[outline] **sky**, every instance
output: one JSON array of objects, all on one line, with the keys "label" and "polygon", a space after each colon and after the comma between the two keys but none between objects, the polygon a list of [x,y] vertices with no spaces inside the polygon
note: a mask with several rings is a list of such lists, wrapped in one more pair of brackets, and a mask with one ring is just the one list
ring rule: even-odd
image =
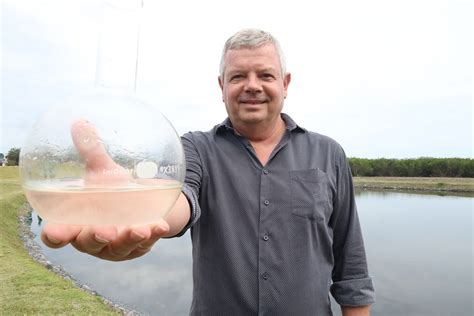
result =
[{"label": "sky", "polygon": [[[220,56],[225,40],[240,29],[249,27],[260,28],[272,33],[281,42],[292,79],[283,111],[291,116],[300,126],[331,137],[340,143],[349,157],[382,158],[451,157],[473,157],[472,60],[472,0],[433,0],[287,1],[273,0],[209,1],[144,1],[140,25],[140,42],[135,96],[159,107],[180,134],[190,131],[208,130],[225,119],[226,114],[217,80]],[[100,0],[1,0],[1,112],[0,152],[6,153],[11,147],[21,147],[34,123],[52,105],[94,87],[102,6]]]}]

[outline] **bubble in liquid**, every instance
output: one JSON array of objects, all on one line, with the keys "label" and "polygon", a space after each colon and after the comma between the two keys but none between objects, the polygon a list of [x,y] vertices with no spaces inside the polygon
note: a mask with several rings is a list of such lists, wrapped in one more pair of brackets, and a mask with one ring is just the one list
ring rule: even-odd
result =
[{"label": "bubble in liquid", "polygon": [[150,223],[155,222],[166,214],[177,200],[184,180],[185,168],[184,152],[179,137],[173,127],[157,108],[134,97],[117,94],[96,93],[71,99],[47,111],[34,126],[20,152],[20,172],[22,184],[28,201],[41,217],[51,222],[67,224],[96,225],[110,224],[125,225]]}]

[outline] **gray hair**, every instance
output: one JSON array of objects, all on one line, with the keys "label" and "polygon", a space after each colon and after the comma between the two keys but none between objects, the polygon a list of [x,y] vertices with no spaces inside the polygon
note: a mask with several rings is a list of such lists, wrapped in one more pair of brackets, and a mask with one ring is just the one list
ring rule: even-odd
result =
[{"label": "gray hair", "polygon": [[282,76],[286,73],[286,64],[283,52],[279,43],[277,39],[272,35],[268,32],[259,29],[255,29],[248,28],[239,31],[229,38],[226,42],[223,49],[221,57],[220,66],[220,77],[223,78],[225,70],[225,56],[228,50],[240,49],[245,48],[251,49],[260,47],[266,44],[273,44],[279,56]]}]

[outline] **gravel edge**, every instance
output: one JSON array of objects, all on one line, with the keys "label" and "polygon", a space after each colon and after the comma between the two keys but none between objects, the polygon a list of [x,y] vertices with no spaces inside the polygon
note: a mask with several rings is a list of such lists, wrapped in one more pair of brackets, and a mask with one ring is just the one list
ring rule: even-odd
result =
[{"label": "gravel edge", "polygon": [[37,236],[31,230],[29,215],[32,211],[30,204],[26,203],[20,207],[18,220],[19,224],[19,236],[23,243],[25,248],[30,256],[38,263],[54,273],[67,280],[72,282],[78,288],[90,294],[98,297],[105,303],[121,314],[127,316],[140,316],[147,315],[132,309],[130,309],[123,305],[114,302],[97,292],[87,285],[81,283],[59,265],[50,262],[43,253],[41,246],[33,239]]}]

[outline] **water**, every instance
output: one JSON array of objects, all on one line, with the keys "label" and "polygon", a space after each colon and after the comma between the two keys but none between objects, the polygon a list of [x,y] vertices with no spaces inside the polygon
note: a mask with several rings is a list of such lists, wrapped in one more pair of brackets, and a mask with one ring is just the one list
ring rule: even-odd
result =
[{"label": "water", "polygon": [[365,238],[366,249],[369,260],[369,270],[374,279],[377,292],[377,302],[374,306],[374,315],[473,315],[473,205],[474,199],[466,197],[367,192],[358,196],[357,200]]},{"label": "water", "polygon": [[[469,316],[473,315],[473,197],[444,196],[398,193],[362,192],[356,196],[365,241],[370,273],[374,280],[378,301],[372,306],[372,315],[410,315],[422,316],[444,315]],[[158,242],[152,252],[142,258],[120,263],[102,261],[78,252],[70,247],[55,250],[44,247],[45,254],[53,262],[61,265],[76,278],[110,299],[151,315],[187,315],[191,301],[192,280],[190,236],[186,234],[182,237]],[[38,234],[39,228],[37,217],[33,216],[32,230]],[[341,315],[336,304],[333,309],[335,315]]]},{"label": "water", "polygon": [[24,192],[33,208],[44,218],[52,222],[71,224],[93,225],[110,224],[121,225],[147,223],[155,222],[167,213],[176,201],[181,191],[181,185],[178,181],[154,179],[145,184],[135,183],[129,183],[124,187],[86,187],[81,181],[40,181],[36,183],[24,185]]}]

